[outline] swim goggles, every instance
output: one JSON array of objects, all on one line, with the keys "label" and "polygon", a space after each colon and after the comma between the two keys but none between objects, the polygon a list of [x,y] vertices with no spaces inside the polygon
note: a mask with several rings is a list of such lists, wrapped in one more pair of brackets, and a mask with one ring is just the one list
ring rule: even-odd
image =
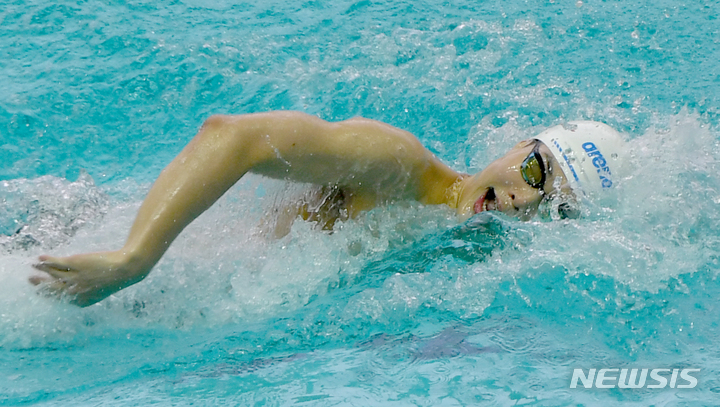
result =
[{"label": "swim goggles", "polygon": [[536,139],[535,140],[535,146],[528,156],[522,162],[520,170],[525,182],[532,187],[538,189],[543,190],[546,179],[546,169],[542,157],[539,152],[539,149],[542,142]]}]

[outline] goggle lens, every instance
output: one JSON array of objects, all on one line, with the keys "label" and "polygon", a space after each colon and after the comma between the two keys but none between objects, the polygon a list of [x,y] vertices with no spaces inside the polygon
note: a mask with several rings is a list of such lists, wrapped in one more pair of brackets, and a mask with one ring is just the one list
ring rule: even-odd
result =
[{"label": "goggle lens", "polygon": [[546,177],[545,171],[545,167],[543,163],[542,158],[539,153],[539,142],[538,142],[532,152],[524,160],[521,165],[521,173],[527,184],[534,188],[543,189]]}]

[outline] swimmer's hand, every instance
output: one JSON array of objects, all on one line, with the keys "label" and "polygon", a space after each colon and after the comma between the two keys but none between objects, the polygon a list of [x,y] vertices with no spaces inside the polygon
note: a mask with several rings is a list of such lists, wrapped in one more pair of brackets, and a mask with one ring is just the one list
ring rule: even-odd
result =
[{"label": "swimmer's hand", "polygon": [[33,285],[40,285],[42,293],[49,296],[62,297],[67,296],[70,302],[82,307],[86,307],[104,299],[114,293],[142,280],[148,274],[137,267],[132,267],[132,262],[127,260],[127,256],[120,252],[99,252],[59,258],[44,255],[39,257],[40,262],[32,266],[50,276],[34,276],[29,279]]}]

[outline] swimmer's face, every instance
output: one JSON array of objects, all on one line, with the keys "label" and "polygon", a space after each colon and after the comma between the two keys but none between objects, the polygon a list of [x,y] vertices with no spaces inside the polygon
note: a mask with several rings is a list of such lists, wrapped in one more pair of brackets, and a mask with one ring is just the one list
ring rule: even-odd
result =
[{"label": "swimmer's face", "polygon": [[557,193],[571,193],[567,181],[558,164],[547,147],[543,143],[531,139],[519,143],[504,155],[487,166],[483,171],[463,180],[463,187],[460,193],[457,210],[459,215],[467,217],[482,211],[496,210],[526,221],[535,215],[541,202]]}]

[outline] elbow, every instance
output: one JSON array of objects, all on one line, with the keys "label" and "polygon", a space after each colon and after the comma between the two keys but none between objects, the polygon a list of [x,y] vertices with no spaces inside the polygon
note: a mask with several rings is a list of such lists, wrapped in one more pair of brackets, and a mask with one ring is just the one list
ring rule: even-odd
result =
[{"label": "elbow", "polygon": [[247,149],[257,141],[258,131],[259,126],[246,118],[242,116],[224,115],[212,115],[205,120],[198,134],[203,139],[216,145],[224,144],[225,147],[234,149],[241,148]]},{"label": "elbow", "polygon": [[201,129],[205,130],[210,129],[215,129],[219,128],[226,127],[231,123],[232,116],[226,115],[214,114],[207,118],[203,123]]},{"label": "elbow", "polygon": [[[236,166],[244,173],[259,164],[267,160],[267,157],[271,155],[272,151],[268,151],[267,141],[268,127],[262,116],[256,115],[212,115],[205,120],[196,138],[196,145],[204,145],[208,154],[213,154],[230,168]],[[221,157],[227,157],[226,161],[221,160]]]}]

